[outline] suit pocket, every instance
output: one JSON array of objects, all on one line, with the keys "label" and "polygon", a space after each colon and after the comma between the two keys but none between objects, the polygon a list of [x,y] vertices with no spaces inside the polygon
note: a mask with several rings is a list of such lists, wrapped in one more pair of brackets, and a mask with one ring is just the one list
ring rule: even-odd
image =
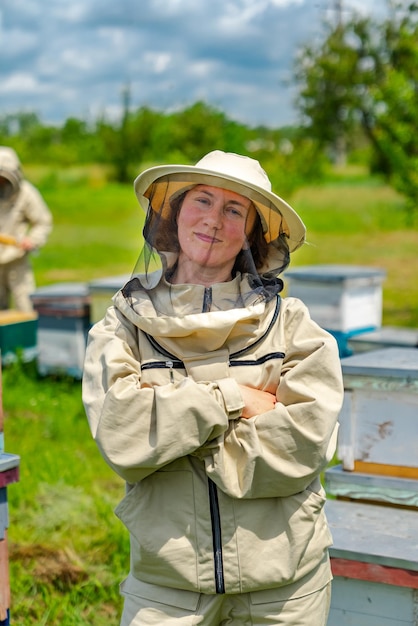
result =
[{"label": "suit pocket", "polygon": [[132,549],[135,554],[134,571],[137,567],[143,574],[149,573],[148,579],[153,580],[157,574],[162,583],[172,580],[172,576],[184,578],[197,586],[197,567],[196,563],[197,547],[196,517],[193,478],[192,472],[184,470],[177,471],[158,471],[133,486],[115,510],[117,516],[127,528],[131,536]]}]

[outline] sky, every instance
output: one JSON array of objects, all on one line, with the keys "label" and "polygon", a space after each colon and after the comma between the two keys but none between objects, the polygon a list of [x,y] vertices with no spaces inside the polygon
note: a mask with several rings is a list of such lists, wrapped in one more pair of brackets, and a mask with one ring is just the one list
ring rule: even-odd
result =
[{"label": "sky", "polygon": [[275,128],[298,122],[294,103],[293,62],[299,46],[311,42],[323,32],[323,20],[336,18],[335,6],[341,4],[344,15],[372,10],[381,0],[70,0],[0,0],[0,74],[1,88],[0,115],[19,112],[36,112],[44,123],[59,124],[70,117],[93,121],[103,114],[113,120],[120,114],[123,90],[129,87],[132,109],[144,106],[165,112],[182,109],[201,100],[223,111],[229,118],[251,126],[263,125]]}]

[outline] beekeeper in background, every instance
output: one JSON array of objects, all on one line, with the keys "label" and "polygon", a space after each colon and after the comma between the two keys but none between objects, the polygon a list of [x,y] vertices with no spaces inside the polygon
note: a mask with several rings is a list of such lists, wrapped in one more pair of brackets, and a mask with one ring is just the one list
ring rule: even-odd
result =
[{"label": "beekeeper in background", "polygon": [[30,296],[35,291],[35,279],[30,260],[30,252],[38,249],[45,244],[52,227],[52,215],[38,190],[22,176],[20,161],[16,153],[12,148],[0,146],[0,310],[11,308],[30,313],[33,309]]}]

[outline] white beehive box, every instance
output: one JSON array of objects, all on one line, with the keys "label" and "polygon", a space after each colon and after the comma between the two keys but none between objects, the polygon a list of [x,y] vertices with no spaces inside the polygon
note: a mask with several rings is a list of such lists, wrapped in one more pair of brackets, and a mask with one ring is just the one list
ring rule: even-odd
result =
[{"label": "white beehive box", "polygon": [[299,267],[287,271],[285,277],[288,281],[287,295],[301,299],[308,307],[312,318],[322,327],[330,331],[345,333],[362,332],[380,327],[382,322],[382,284],[385,277],[385,271],[373,268],[347,265],[314,265]]},{"label": "white beehive box", "polygon": [[340,429],[337,454],[345,470],[401,477],[418,480],[418,350],[414,348],[387,348],[385,349],[361,353],[341,360],[345,390],[343,408],[340,415]]},{"label": "white beehive box", "polygon": [[65,374],[78,378],[82,377],[84,359],[88,331],[90,327],[90,305],[87,283],[57,283],[36,290],[32,297],[33,305],[38,314],[37,346],[38,350],[38,370],[41,375],[53,374]]},{"label": "white beehive box", "polygon": [[89,283],[90,305],[90,320],[93,325],[104,317],[107,309],[112,303],[112,298],[115,293],[124,286],[124,285],[131,277],[131,275],[119,275],[121,276],[108,277],[92,281]]}]

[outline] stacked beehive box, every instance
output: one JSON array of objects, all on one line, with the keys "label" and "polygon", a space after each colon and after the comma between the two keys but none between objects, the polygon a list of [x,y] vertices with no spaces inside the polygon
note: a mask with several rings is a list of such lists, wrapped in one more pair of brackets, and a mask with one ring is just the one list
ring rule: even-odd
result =
[{"label": "stacked beehive box", "polygon": [[342,358],[352,353],[347,343],[351,337],[380,328],[382,321],[382,285],[386,273],[382,270],[368,267],[348,265],[329,264],[298,267],[287,271],[285,277],[288,282],[287,295],[299,298],[306,304],[312,317],[320,326],[333,334],[337,338]]},{"label": "stacked beehive box", "polygon": [[36,358],[37,350],[37,317],[36,313],[27,313],[15,310],[4,310],[0,312],[0,342],[1,358],[3,365],[15,361],[18,357],[25,361],[30,361]]},{"label": "stacked beehive box", "polygon": [[418,625],[418,350],[411,348],[388,348],[362,353],[342,359],[345,394],[337,454],[342,463],[325,471],[325,484],[328,495],[334,498],[327,501],[327,514],[334,540],[331,555],[335,579],[329,626],[381,626]]},{"label": "stacked beehive box", "polygon": [[65,374],[77,378],[81,378],[85,353],[86,339],[90,324],[90,301],[87,283],[57,283],[37,290],[32,297],[33,305],[38,315],[37,345],[38,349],[38,369],[41,375],[52,374]]},{"label": "stacked beehive box", "polygon": [[7,494],[7,487],[11,484],[19,481],[19,465],[20,459],[17,455],[11,454],[7,454],[4,450],[3,414],[1,368],[0,366],[0,626],[9,626],[10,620],[10,596],[9,567],[7,533],[9,525]]},{"label": "stacked beehive box", "polygon": [[112,303],[112,298],[115,293],[124,286],[125,283],[130,279],[131,275],[118,275],[120,276],[108,277],[94,280],[89,283],[89,291],[91,302],[90,320],[91,320],[92,325],[104,317],[107,309]]},{"label": "stacked beehive box", "polygon": [[414,328],[408,328],[389,326],[383,326],[373,331],[355,335],[349,338],[348,343],[349,349],[355,354],[361,352],[376,350],[391,347],[405,347],[418,348],[418,329]]},{"label": "stacked beehive box", "polygon": [[[37,289],[33,295],[32,300],[36,313],[33,317],[38,325],[33,328],[33,345],[40,375],[57,374],[64,374],[78,379],[82,378],[83,366],[88,332],[91,326],[105,315],[107,307],[111,305],[111,299],[115,292],[119,290],[131,276],[126,275],[100,279],[87,283],[75,282],[57,283]],[[0,317],[0,339],[1,337],[1,315]],[[7,338],[10,343],[10,330]]]}]

